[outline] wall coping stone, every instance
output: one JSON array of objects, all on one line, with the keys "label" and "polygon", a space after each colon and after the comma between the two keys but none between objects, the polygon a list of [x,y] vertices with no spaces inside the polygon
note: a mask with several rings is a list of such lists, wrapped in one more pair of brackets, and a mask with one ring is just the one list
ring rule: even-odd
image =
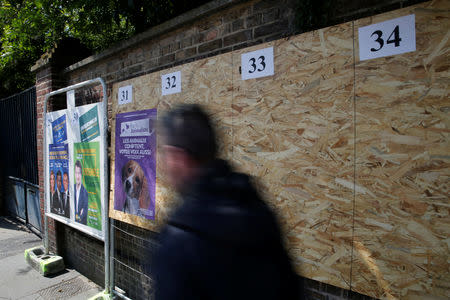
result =
[{"label": "wall coping stone", "polygon": [[[106,58],[125,50],[139,43],[164,34],[193,21],[237,3],[243,2],[246,0],[213,0],[201,6],[184,13],[163,23],[153,27],[142,33],[136,35],[126,40],[119,42],[115,45],[97,54],[95,54],[67,67],[63,71],[63,73],[71,72],[75,70],[86,66],[87,65]],[[48,63],[48,61],[44,62],[42,63]]]}]

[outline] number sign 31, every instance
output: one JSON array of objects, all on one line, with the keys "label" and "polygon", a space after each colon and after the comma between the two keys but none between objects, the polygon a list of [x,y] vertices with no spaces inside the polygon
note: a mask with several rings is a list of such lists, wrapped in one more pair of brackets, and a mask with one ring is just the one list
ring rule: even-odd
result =
[{"label": "number sign 31", "polygon": [[118,104],[120,105],[133,102],[132,101],[132,87],[131,85],[127,85],[129,86],[120,87],[118,93]]},{"label": "number sign 31", "polygon": [[162,96],[181,92],[181,71],[171,73],[162,75],[161,78],[161,86]]},{"label": "number sign 31", "polygon": [[262,49],[242,54],[241,57],[241,68],[242,80],[261,77],[270,76],[274,74],[273,50],[273,46],[268,48]]},{"label": "number sign 31", "polygon": [[360,61],[381,57],[416,51],[415,22],[415,14],[406,16],[379,23],[359,28],[359,47]]}]

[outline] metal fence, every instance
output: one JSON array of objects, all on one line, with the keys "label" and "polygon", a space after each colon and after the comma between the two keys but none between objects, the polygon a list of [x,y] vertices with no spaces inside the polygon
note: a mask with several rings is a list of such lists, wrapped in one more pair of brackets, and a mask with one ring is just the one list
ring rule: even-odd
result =
[{"label": "metal fence", "polygon": [[39,196],[38,175],[37,150],[36,123],[36,90],[34,86],[22,92],[0,100],[0,205],[3,199],[5,212],[22,220],[33,227],[38,232],[42,232]]},{"label": "metal fence", "polygon": [[157,239],[158,234],[135,226],[118,221],[113,221],[110,228],[115,232],[114,237],[115,237],[112,249],[111,258],[114,263],[112,269],[114,276],[112,281],[116,291],[116,295],[123,299],[133,299],[137,300],[144,299],[154,299],[154,294],[155,282],[151,275],[152,263],[152,258],[153,254],[159,246]]},{"label": "metal fence", "polygon": [[32,87],[22,92],[0,100],[0,164],[1,172],[4,178],[10,176],[22,179],[34,184],[38,184],[37,146],[36,137],[36,88]]}]

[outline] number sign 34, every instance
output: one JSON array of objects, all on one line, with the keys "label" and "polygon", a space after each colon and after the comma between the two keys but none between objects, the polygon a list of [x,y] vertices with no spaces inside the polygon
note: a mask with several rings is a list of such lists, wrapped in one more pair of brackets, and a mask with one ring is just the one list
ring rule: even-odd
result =
[{"label": "number sign 34", "polygon": [[270,76],[274,74],[273,51],[273,46],[268,48],[262,49],[251,52],[245,53],[241,55],[241,66],[242,80],[261,77]]},{"label": "number sign 34", "polygon": [[167,95],[181,92],[181,71],[171,73],[162,75],[161,78],[161,89],[162,95]]},{"label": "number sign 34", "polygon": [[359,47],[360,61],[381,57],[416,51],[415,24],[415,14],[406,16],[379,23],[359,28]]}]

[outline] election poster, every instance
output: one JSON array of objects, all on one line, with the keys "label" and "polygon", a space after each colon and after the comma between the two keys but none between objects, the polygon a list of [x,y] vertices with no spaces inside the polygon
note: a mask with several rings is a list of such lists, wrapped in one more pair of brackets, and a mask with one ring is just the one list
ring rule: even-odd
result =
[{"label": "election poster", "polygon": [[100,135],[100,131],[98,117],[98,108],[99,107],[95,106],[81,116],[80,115],[79,122],[81,142],[88,142],[94,139]]},{"label": "election poster", "polygon": [[66,218],[70,218],[70,207],[69,176],[69,163],[68,144],[62,144],[58,145],[52,144],[49,147],[49,174],[50,196],[50,211],[55,214],[62,216]]},{"label": "election poster", "polygon": [[101,189],[100,166],[100,147],[99,142],[91,142],[89,143],[74,143],[74,164],[73,166],[74,172],[73,176],[75,179],[73,191],[74,191],[74,203],[75,221],[82,224],[100,231],[102,228]]},{"label": "election poster", "polygon": [[64,114],[51,123],[52,125],[53,143],[55,144],[59,144],[64,143],[67,139],[66,119],[66,115]]},{"label": "election poster", "polygon": [[148,219],[154,220],[155,214],[156,158],[156,137],[155,130],[157,111],[156,109],[151,109],[118,114],[116,115],[115,164],[115,182],[114,209],[129,214]]},{"label": "election poster", "polygon": [[47,168],[46,177],[46,215],[86,233],[103,240],[104,236],[106,217],[105,180],[106,169],[104,137],[106,119],[104,115],[103,103],[97,103],[80,106],[74,106],[75,101],[68,101],[68,109],[46,113],[46,125],[45,129],[47,154],[46,164]]},{"label": "election poster", "polygon": [[57,217],[61,220],[66,220],[70,219],[71,213],[70,184],[71,180],[69,168],[70,153],[67,135],[67,122],[66,109],[47,113],[46,124],[46,133],[47,163],[47,167],[45,185],[48,192],[45,200],[47,204],[47,213]]}]

